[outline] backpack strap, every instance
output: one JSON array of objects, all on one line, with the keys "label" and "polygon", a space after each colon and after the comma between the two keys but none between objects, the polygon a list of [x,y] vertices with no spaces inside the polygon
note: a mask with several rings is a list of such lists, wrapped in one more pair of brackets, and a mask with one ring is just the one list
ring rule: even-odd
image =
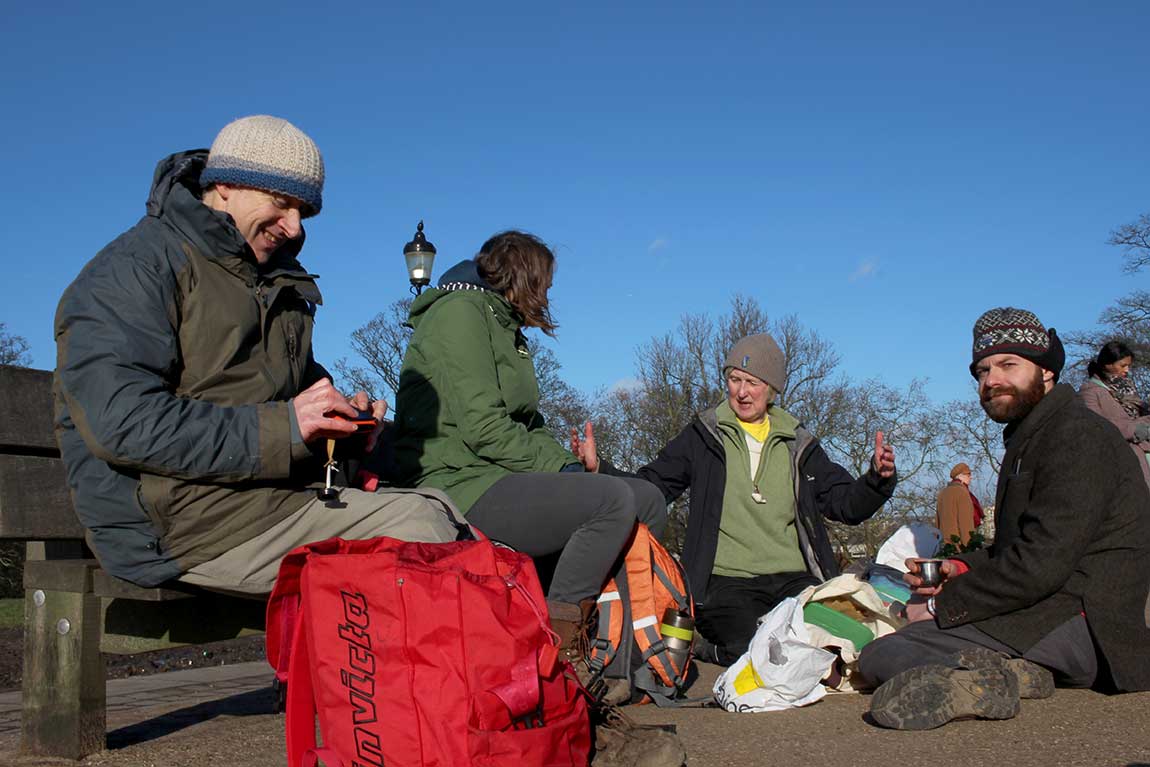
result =
[{"label": "backpack strap", "polygon": [[302,758],[303,759],[301,767],[316,767],[319,761],[322,760],[324,767],[342,767],[342,762],[338,755],[334,750],[324,747],[318,747],[307,751]]},{"label": "backpack strap", "polygon": [[623,624],[626,617],[621,595],[616,581],[612,579],[597,599],[598,609],[598,626],[596,636],[592,641],[587,660],[589,670],[593,678],[601,675],[612,662],[620,646],[623,634]]},{"label": "backpack strap", "polygon": [[[289,767],[305,767],[310,764],[314,765],[311,754],[316,750],[315,723],[317,710],[311,670],[310,652],[305,635],[305,621],[296,620],[291,640],[291,655],[293,661],[287,671],[287,695],[285,725],[287,760]],[[337,756],[334,761],[324,760],[328,767],[342,767]]]}]

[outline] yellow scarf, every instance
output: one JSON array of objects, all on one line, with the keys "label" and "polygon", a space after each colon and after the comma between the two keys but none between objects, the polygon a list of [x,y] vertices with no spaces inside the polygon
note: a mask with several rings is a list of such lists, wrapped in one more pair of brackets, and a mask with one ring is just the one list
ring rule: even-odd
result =
[{"label": "yellow scarf", "polygon": [[765,442],[770,431],[770,421],[769,416],[765,416],[762,423],[749,423],[745,422],[740,419],[736,419],[743,430],[758,442],[763,443]]}]

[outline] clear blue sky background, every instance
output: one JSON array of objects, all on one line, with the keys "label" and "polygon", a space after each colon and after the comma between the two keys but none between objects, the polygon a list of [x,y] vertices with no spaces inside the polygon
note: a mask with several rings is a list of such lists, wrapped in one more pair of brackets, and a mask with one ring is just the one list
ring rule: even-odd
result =
[{"label": "clear blue sky background", "polygon": [[635,347],[674,327],[683,313],[724,311],[735,290],[757,297],[773,316],[793,313],[837,345],[852,378],[882,377],[896,386],[926,376],[935,399],[967,396],[970,326],[982,309],[1006,303],[1028,307],[1062,330],[1090,328],[1105,305],[1148,279],[1121,275],[1119,251],[1105,244],[1109,231],[1150,209],[1150,55],[1148,2],[843,2],[798,3],[204,3],[7,3],[0,59],[5,291],[0,320],[30,341],[35,366],[53,366],[52,319],[58,296],[88,258],[141,215],[155,161],[173,151],[208,145],[221,126],[239,116],[266,112],[290,119],[316,139],[328,163],[324,213],[310,224],[304,263],[323,278],[316,349],[325,363],[349,354],[348,334],[407,291],[401,249],[421,217],[440,252],[436,276],[503,227],[525,227],[556,246],[560,264],[552,297],[561,328],[556,350],[569,381],[587,391],[632,377]]}]

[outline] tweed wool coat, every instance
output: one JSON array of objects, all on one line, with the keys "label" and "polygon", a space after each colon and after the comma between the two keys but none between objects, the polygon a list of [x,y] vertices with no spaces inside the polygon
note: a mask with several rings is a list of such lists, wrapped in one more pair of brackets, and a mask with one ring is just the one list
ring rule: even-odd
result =
[{"label": "tweed wool coat", "polygon": [[1022,653],[1059,625],[1080,613],[1084,615],[1114,687],[1121,691],[1150,690],[1150,494],[1136,459],[1119,433],[1106,420],[1085,408],[1069,385],[1057,384],[1022,421],[1009,425],[1004,434],[1007,444],[996,492],[996,540],[988,549],[958,556],[971,570],[948,581],[936,598],[937,621],[943,629],[969,623]]}]

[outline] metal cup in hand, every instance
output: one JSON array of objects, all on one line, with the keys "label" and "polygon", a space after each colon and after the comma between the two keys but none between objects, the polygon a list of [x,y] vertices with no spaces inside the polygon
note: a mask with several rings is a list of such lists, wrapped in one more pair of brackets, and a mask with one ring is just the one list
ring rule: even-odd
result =
[{"label": "metal cup in hand", "polygon": [[942,581],[942,575],[941,568],[942,560],[938,559],[924,559],[918,561],[919,569],[919,575],[922,586],[929,587],[939,586]]}]

